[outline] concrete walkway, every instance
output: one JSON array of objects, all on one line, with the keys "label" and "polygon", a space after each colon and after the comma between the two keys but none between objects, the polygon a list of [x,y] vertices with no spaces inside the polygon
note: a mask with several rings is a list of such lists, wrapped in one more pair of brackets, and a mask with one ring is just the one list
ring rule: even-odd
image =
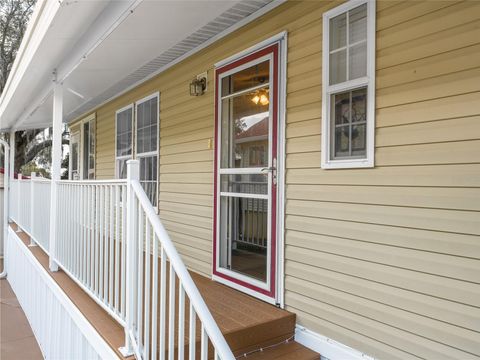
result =
[{"label": "concrete walkway", "polygon": [[0,360],[32,360],[43,359],[40,349],[25,315],[11,287],[7,280],[3,279],[0,282]]}]

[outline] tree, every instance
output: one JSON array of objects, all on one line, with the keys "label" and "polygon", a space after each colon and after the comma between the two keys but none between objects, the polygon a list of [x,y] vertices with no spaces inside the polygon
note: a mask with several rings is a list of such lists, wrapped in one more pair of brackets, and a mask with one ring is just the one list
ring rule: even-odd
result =
[{"label": "tree", "polygon": [[24,34],[36,0],[0,0],[0,95],[2,94],[4,89],[11,69]]}]

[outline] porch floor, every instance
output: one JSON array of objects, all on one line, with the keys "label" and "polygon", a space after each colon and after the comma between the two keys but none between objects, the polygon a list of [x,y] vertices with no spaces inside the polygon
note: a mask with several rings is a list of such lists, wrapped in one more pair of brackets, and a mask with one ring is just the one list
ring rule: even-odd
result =
[{"label": "porch floor", "polygon": [[[192,277],[227,341],[236,356],[242,356],[252,360],[257,359],[267,360],[280,359],[310,360],[321,358],[318,354],[306,348],[292,340],[294,333],[296,319],[294,314],[261,301],[195,273],[191,272]],[[124,345],[124,332],[122,327],[88,295],[63,271],[51,272],[48,267],[48,257],[39,246],[30,246],[29,249],[39,262],[90,322],[104,339],[121,358],[118,348]],[[17,234],[27,247],[30,243],[30,238],[25,232],[18,232]],[[11,224],[12,229],[17,230],[17,225]],[[268,348],[268,350],[259,352],[260,348]]]},{"label": "porch floor", "polygon": [[[0,281],[0,360],[35,360],[43,359],[42,353],[26,317],[10,285],[5,278]],[[3,260],[0,260],[0,269],[3,270]]]}]

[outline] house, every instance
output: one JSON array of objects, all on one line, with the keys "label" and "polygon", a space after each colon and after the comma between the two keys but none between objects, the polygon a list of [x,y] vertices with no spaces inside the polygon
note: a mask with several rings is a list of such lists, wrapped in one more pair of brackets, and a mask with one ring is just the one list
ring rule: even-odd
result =
[{"label": "house", "polygon": [[[52,182],[36,179],[11,181],[10,224],[6,258],[8,276],[47,358],[111,358],[134,355],[138,358],[192,358],[311,359],[321,356],[331,359],[479,359],[480,351],[480,1],[282,1],[160,2],[133,1],[39,2],[0,102],[1,129],[6,132],[53,125]],[[59,181],[61,123],[68,123],[70,134],[70,181]]]}]

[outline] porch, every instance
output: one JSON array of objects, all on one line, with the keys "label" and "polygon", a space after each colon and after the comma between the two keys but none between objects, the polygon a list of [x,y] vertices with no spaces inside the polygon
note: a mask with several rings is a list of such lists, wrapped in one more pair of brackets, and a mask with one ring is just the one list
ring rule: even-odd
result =
[{"label": "porch", "polygon": [[[52,182],[32,176],[28,179],[13,180],[11,184],[12,193],[10,234],[15,234],[24,250],[32,254],[39,267],[56,283],[118,358],[134,355],[138,358],[186,358],[195,359],[244,357],[252,359],[318,359],[319,355],[294,341],[295,315],[190,271],[183,271],[184,265],[176,263],[178,257],[158,235],[169,236],[157,228],[161,224],[150,205],[146,205],[147,197],[137,181],[133,180],[136,162],[132,160],[129,181],[57,181],[58,201],[55,237],[56,244],[52,244],[48,225],[50,221],[49,200]],[[218,352],[218,339],[225,341],[227,354],[221,357]],[[133,352],[126,354],[121,350],[128,341],[132,341]],[[132,202],[132,192],[134,185],[138,191],[136,201]],[[130,222],[126,219],[132,216],[127,209],[136,209]],[[52,271],[52,262],[59,266],[58,271]],[[139,274],[127,281],[127,274]],[[136,243],[130,249],[127,243],[132,240]],[[134,230],[128,239],[129,231],[133,226]],[[52,245],[57,255],[52,257]]]}]

